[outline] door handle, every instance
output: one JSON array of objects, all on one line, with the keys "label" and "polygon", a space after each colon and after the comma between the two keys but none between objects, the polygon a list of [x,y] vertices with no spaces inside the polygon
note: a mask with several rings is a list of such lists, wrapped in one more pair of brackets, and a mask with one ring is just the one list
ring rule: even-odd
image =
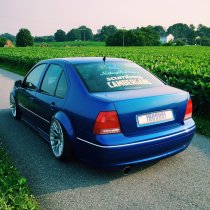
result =
[{"label": "door handle", "polygon": [[56,107],[55,102],[52,102],[50,105],[51,110],[55,110],[57,106]]},{"label": "door handle", "polygon": [[35,99],[34,98],[33,96],[30,96],[29,99],[31,102]]}]

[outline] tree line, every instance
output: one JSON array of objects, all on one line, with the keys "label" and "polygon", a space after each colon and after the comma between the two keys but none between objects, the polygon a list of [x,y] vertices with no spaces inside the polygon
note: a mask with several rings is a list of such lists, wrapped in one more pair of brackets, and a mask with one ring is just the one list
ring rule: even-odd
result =
[{"label": "tree line", "polygon": [[81,41],[101,41],[106,42],[106,46],[155,46],[160,45],[160,37],[170,34],[174,35],[174,42],[167,43],[167,45],[196,45],[194,44],[210,46],[210,27],[200,24],[196,28],[193,24],[189,25],[182,23],[178,23],[171,26],[167,29],[160,25],[156,26],[151,26],[143,27],[129,30],[123,29],[119,29],[113,25],[104,26],[100,29],[94,35],[91,29],[85,26],[81,26],[70,30],[67,33],[61,29],[57,30],[54,35],[46,36],[37,36],[33,37],[28,29],[21,29],[15,37],[9,34],[0,35],[0,46],[4,45],[7,38],[12,41],[16,40],[16,46],[32,46],[34,42],[48,42]]}]

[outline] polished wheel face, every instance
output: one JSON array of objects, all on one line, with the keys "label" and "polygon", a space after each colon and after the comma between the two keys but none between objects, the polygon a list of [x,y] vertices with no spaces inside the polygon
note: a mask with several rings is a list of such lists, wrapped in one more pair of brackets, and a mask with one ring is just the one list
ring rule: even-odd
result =
[{"label": "polished wheel face", "polygon": [[11,112],[13,117],[15,118],[17,114],[16,105],[16,103],[14,98],[11,94],[10,96],[10,106]]},{"label": "polished wheel face", "polygon": [[50,140],[51,146],[53,153],[54,154],[56,158],[60,158],[63,154],[64,146],[64,137],[62,128],[60,124],[57,120],[53,120],[50,127]]}]

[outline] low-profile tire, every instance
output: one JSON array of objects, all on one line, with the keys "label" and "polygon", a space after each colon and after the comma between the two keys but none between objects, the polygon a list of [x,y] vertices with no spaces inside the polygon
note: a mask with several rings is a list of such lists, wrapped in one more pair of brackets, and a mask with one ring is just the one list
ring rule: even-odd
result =
[{"label": "low-profile tire", "polygon": [[20,120],[21,119],[21,115],[19,107],[16,101],[14,96],[11,94],[10,95],[10,107],[11,113],[13,117],[14,118]]},{"label": "low-profile tire", "polygon": [[64,161],[68,161],[72,159],[72,152],[70,142],[67,137],[65,129],[63,127],[58,120],[54,119],[51,121],[50,128],[50,133],[49,131],[50,137],[50,143],[51,147],[54,157],[60,160]]}]

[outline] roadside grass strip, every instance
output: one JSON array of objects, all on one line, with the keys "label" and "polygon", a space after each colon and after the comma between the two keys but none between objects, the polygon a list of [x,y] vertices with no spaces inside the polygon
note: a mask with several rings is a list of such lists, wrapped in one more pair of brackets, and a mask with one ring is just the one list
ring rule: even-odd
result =
[{"label": "roadside grass strip", "polygon": [[13,166],[11,161],[3,148],[0,138],[0,210],[20,210],[27,210],[25,209],[37,210],[39,209],[39,205],[35,199],[33,195],[32,196],[30,190],[28,187],[26,179],[22,177],[15,167]]}]

